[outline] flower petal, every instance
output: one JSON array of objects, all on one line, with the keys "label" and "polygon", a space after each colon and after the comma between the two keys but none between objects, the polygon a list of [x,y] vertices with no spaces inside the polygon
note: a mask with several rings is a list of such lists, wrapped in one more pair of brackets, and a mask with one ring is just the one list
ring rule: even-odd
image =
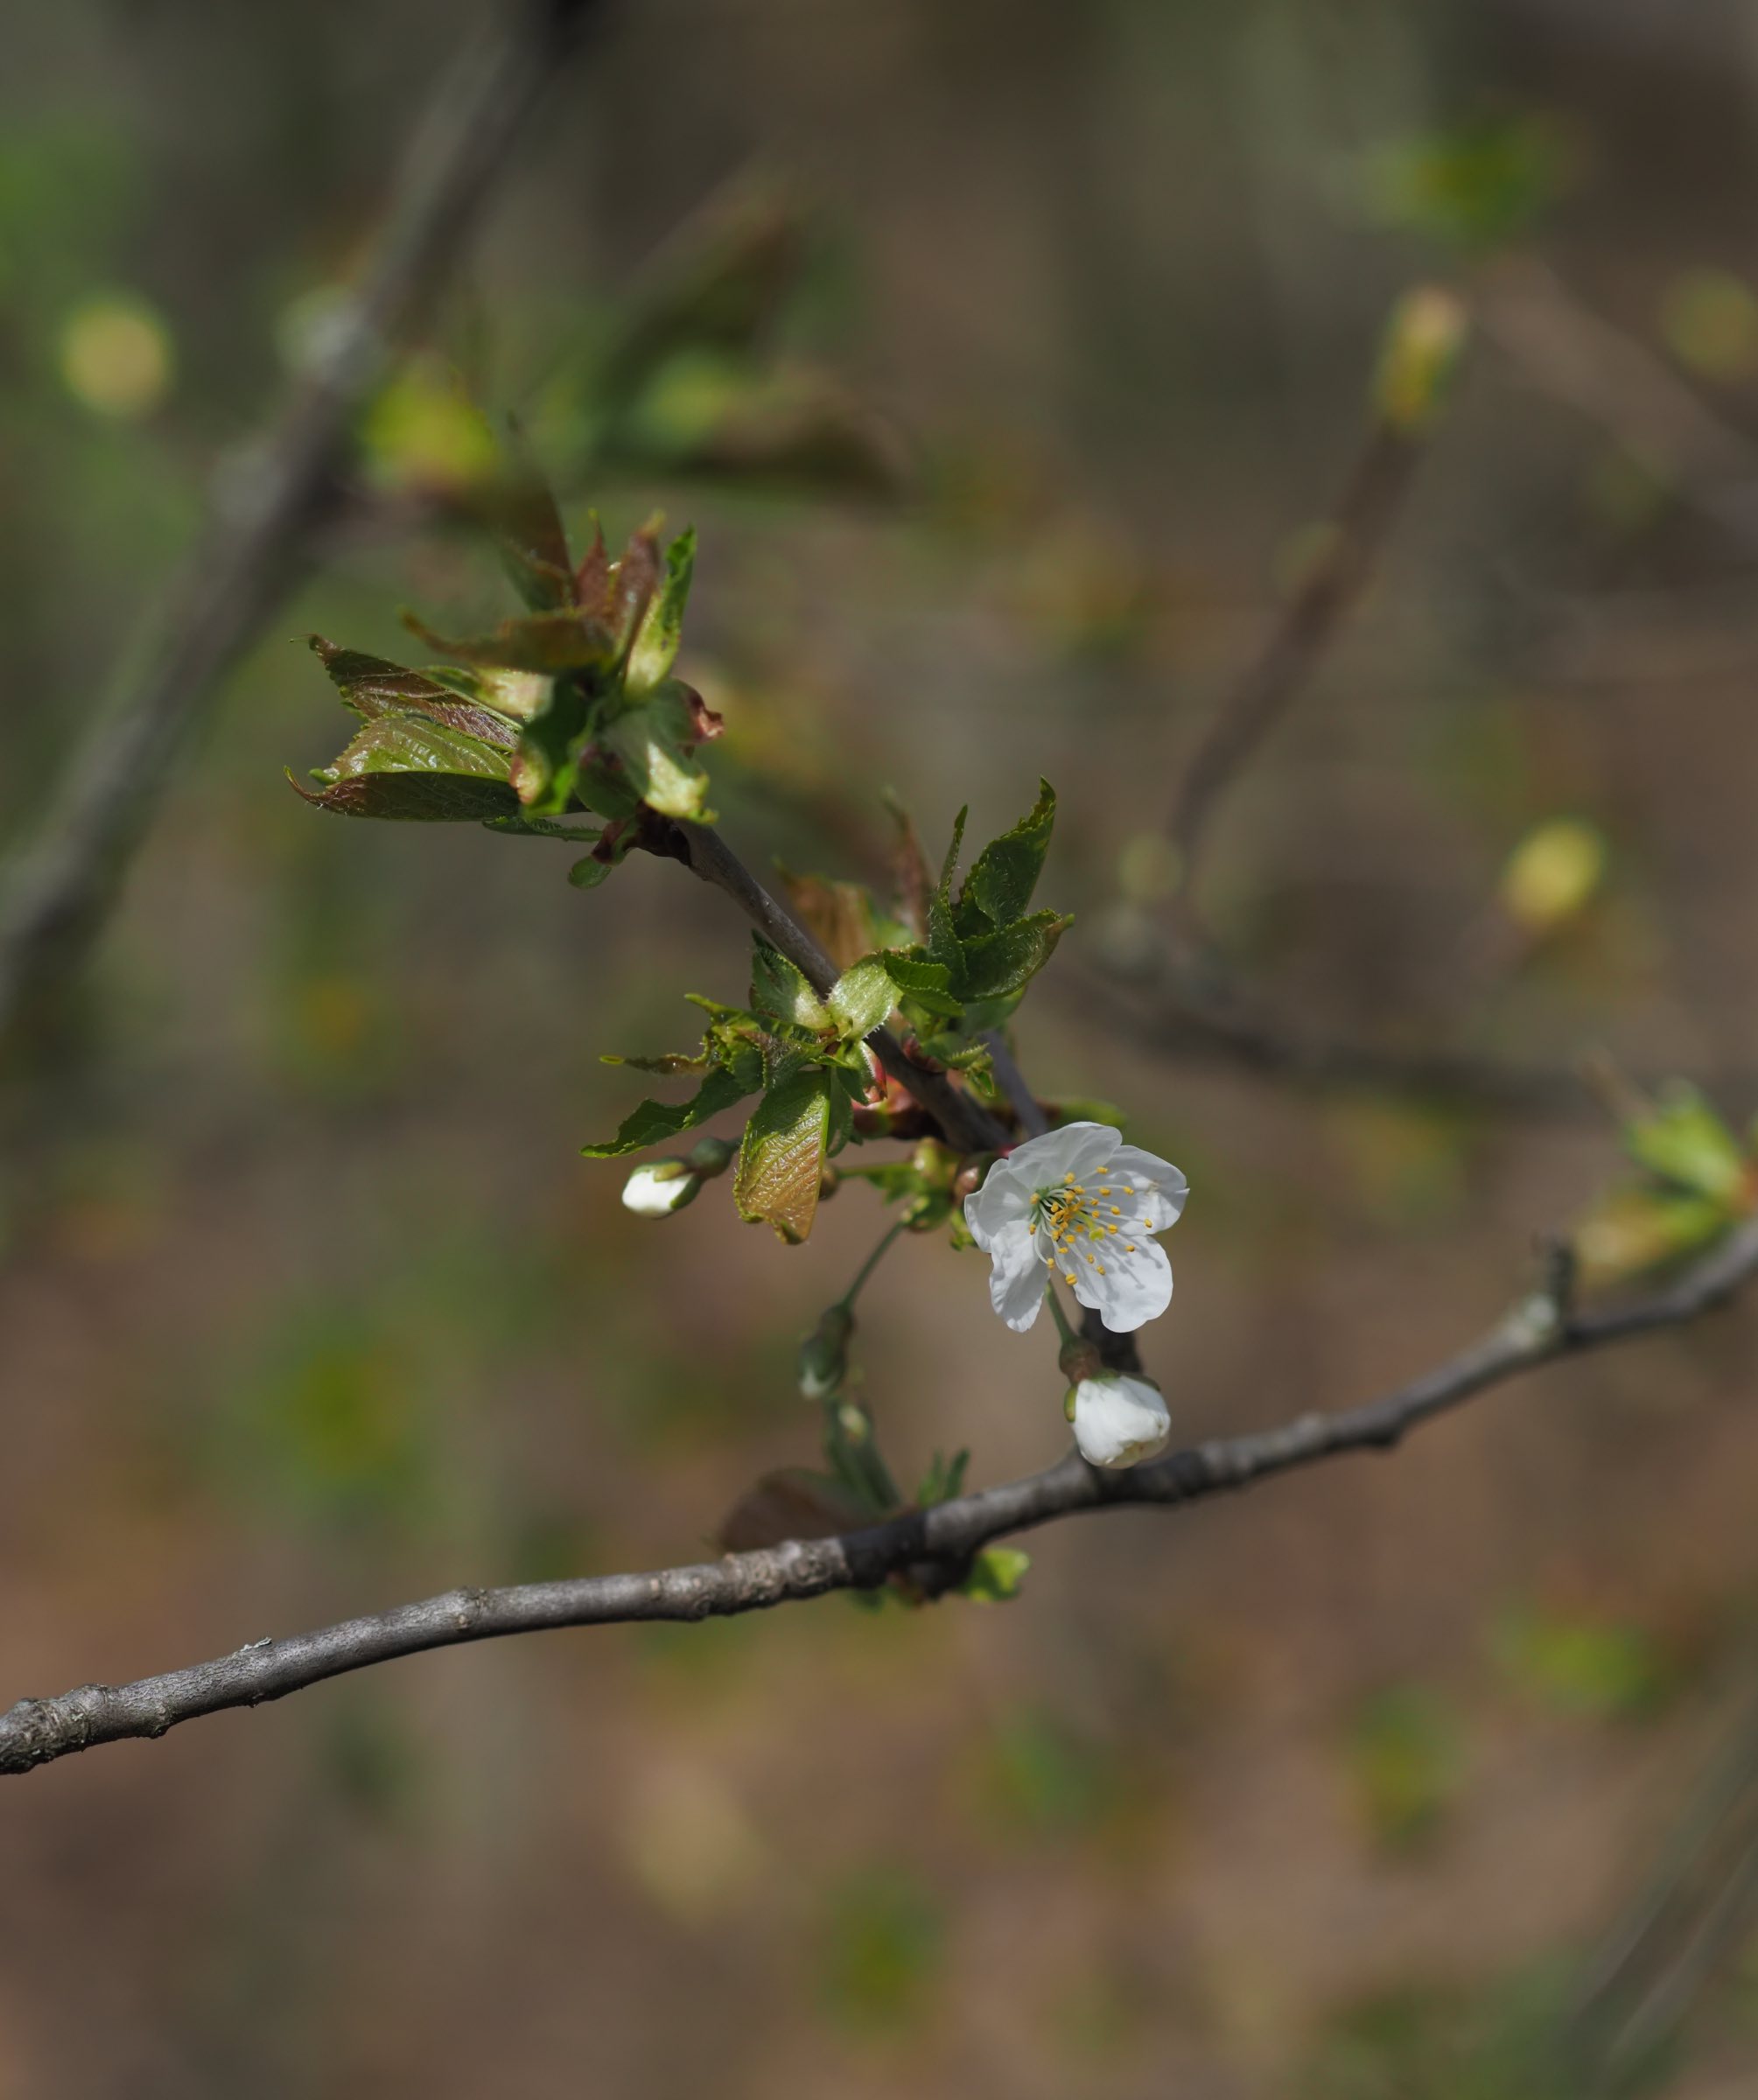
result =
[{"label": "flower petal", "polygon": [[1188,1194],[1188,1181],[1181,1171],[1168,1162],[1136,1146],[1121,1145],[1110,1161],[1111,1180],[1124,1180],[1135,1187],[1137,1209],[1147,1231],[1157,1232],[1168,1228],[1180,1215]]},{"label": "flower petal", "polygon": [[1022,1221],[1003,1229],[991,1246],[991,1299],[995,1311],[1012,1331],[1022,1333],[1032,1327],[1042,1306],[1045,1288],[1045,1269],[1034,1249],[1031,1229]]},{"label": "flower petal", "polygon": [[1033,1186],[1015,1172],[1012,1158],[996,1161],[980,1187],[964,1200],[964,1219],[978,1247],[988,1252],[999,1235],[1009,1226],[1023,1222],[1030,1212]]},{"label": "flower petal", "polygon": [[1167,1257],[1155,1241],[1145,1237],[1129,1253],[1119,1241],[1106,1242],[1103,1274],[1096,1261],[1077,1260],[1074,1264],[1075,1294],[1081,1304],[1099,1312],[1105,1327],[1115,1333],[1131,1333],[1166,1311],[1173,1292],[1173,1276]]},{"label": "flower petal", "polygon": [[1069,1124],[1020,1144],[1009,1156],[1005,1165],[1021,1175],[1030,1188],[1048,1187],[1072,1172],[1077,1179],[1110,1158],[1121,1139],[1114,1126],[1088,1121]]}]

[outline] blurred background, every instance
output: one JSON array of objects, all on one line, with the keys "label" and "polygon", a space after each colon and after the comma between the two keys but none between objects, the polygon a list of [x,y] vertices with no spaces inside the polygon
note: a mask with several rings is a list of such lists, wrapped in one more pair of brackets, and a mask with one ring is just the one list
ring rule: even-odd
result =
[{"label": "blurred background", "polygon": [[[1758,1107],[1750,685],[1758,661],[1758,18],[1737,0],[655,0],[620,10],[533,126],[420,344],[364,416],[357,496],[187,752],[74,1014],[6,1068],[0,1220],[2,1698],[137,1676],[445,1587],[695,1559],[756,1475],[816,1455],[793,1352],[880,1228],[869,1192],[845,1186],[802,1250],[735,1226],[726,1183],[659,1226],[621,1209],[621,1168],[581,1161],[641,1087],[599,1055],[688,1046],[687,990],[743,998],[746,934],[722,900],[643,856],[584,897],[550,844],[319,816],[283,777],[331,759],[346,724],[304,634],[402,654],[401,605],[445,629],[509,610],[492,556],[444,521],[479,441],[456,388],[521,417],[576,521],[696,522],[702,542],[683,671],[726,716],[715,799],[746,857],[840,876],[880,872],[891,788],[937,854],[961,802],[989,836],[1053,780],[1063,808],[1042,897],[1078,919],[1019,1028],[1039,1088],[1104,1097],[1191,1177],[1173,1313],[1145,1338],[1182,1439],[1239,1432],[1387,1390],[1462,1345],[1528,1284],[1536,1236],[1570,1226],[1617,1174],[1616,1129],[1582,1087],[1555,1112],[1264,1077],[1166,1023],[1149,983],[1173,877],[1164,830],[1187,758],[1265,633],[1360,451],[1387,313],[1412,285],[1447,284],[1473,307],[1474,339],[1356,619],[1213,818],[1204,895],[1215,944],[1265,1012],[1329,1037],[1558,1070],[1598,1046],[1632,1072],[1698,1078],[1736,1122]],[[1038,1536],[1020,1600],[864,1612],[841,1598],[731,1623],[570,1634],[422,1658],[43,1770],[0,1799],[0,2096],[677,2094],[1150,2095],[1211,2100],[1507,2100],[1597,2090],[1732,2100],[1758,2081],[1758,1745],[1750,1311],[1502,1390],[1385,1460],[1345,1461],[1177,1515],[1124,1512]],[[195,528],[360,259],[415,120],[480,11],[459,0],[0,0],[0,822],[24,837]],[[906,1239],[863,1298],[863,1385],[900,1473],[966,1445],[977,1484],[1050,1463],[1066,1443],[1048,1345],[998,1326],[978,1257]],[[1560,2031],[1590,2035],[1592,2072],[1556,2082]]]}]

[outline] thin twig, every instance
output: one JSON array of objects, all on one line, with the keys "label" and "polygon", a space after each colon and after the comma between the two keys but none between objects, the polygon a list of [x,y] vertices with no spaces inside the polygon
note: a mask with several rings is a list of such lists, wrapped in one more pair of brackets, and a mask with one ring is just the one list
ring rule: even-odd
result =
[{"label": "thin twig", "polygon": [[1069,990],[1089,1014],[1095,1000],[1103,1004],[1110,1019],[1148,1051],[1185,1062],[1215,1065],[1326,1091],[1385,1093],[1489,1110],[1523,1119],[1557,1120],[1589,1115],[1595,1104],[1577,1072],[1566,1066],[1524,1062],[1439,1047],[1406,1049],[1303,1027],[1246,997],[1214,969],[1212,957],[1193,968],[1163,949],[1146,962],[1069,981]]},{"label": "thin twig", "polygon": [[120,1687],[88,1685],[52,1698],[24,1698],[0,1717],[0,1773],[17,1773],[103,1742],[159,1736],[180,1722],[218,1711],[258,1704],[339,1675],[433,1648],[554,1628],[729,1616],[845,1589],[872,1589],[902,1569],[937,1563],[960,1565],[990,1541],[1084,1511],[1133,1505],[1179,1506],[1343,1453],[1394,1448],[1406,1433],[1491,1386],[1564,1356],[1691,1320],[1727,1298],[1758,1271],[1758,1221],[1742,1226],[1666,1288],[1614,1310],[1569,1319],[1543,1292],[1520,1304],[1480,1342],[1389,1396],[1339,1414],[1306,1413],[1273,1430],[1201,1444],[1128,1472],[1098,1472],[1072,1452],[1041,1474],[970,1494],[851,1534],[727,1555],[717,1563],[496,1589],[468,1588],[305,1634],[256,1642],[223,1658]]},{"label": "thin twig", "polygon": [[1371,427],[1318,550],[1263,648],[1219,708],[1182,779],[1171,825],[1172,840],[1180,856],[1181,895],[1193,897],[1207,829],[1225,789],[1314,674],[1329,644],[1367,584],[1381,549],[1410,487],[1422,446],[1411,433],[1380,420]]},{"label": "thin twig", "polygon": [[12,864],[0,902],[0,1033],[31,1002],[78,970],[150,826],[179,749],[224,678],[277,606],[298,586],[333,501],[354,417],[384,368],[393,344],[419,318],[462,247],[539,96],[599,7],[601,0],[523,0],[496,10],[505,22],[478,41],[447,79],[416,137],[376,248],[358,290],[338,313],[273,432],[218,476],[210,522],[167,597],[137,677],[100,717],[74,757],[33,844]]}]

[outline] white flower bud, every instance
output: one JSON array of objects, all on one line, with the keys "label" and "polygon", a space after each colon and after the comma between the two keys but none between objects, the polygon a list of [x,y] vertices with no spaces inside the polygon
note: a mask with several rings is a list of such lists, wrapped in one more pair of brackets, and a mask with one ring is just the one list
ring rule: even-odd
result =
[{"label": "white flower bud", "polygon": [[1089,1465],[1110,1468],[1128,1467],[1157,1453],[1167,1442],[1171,1426],[1169,1412],[1159,1390],[1145,1379],[1120,1376],[1083,1379],[1075,1391],[1073,1419],[1076,1445]]},{"label": "white flower bud", "polygon": [[624,1206],[640,1216],[663,1217],[684,1207],[696,1197],[702,1182],[683,1160],[669,1159],[634,1169],[621,1193]]}]

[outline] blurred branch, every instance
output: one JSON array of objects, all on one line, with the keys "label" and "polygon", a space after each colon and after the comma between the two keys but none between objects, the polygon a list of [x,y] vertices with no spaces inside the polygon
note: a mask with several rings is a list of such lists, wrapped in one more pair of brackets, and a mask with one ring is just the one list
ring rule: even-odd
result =
[{"label": "blurred branch", "polygon": [[1475,309],[1483,333],[1521,367],[1532,382],[1555,400],[1598,423],[1647,466],[1677,479],[1686,500],[1738,537],[1752,537],[1751,490],[1758,485],[1758,444],[1712,412],[1658,354],[1585,305],[1551,267],[1532,256],[1505,256],[1485,272],[1475,290]]},{"label": "blurred branch", "polygon": [[1180,859],[1180,899],[1187,914],[1192,914],[1207,829],[1227,788],[1316,672],[1329,645],[1365,588],[1406,496],[1463,342],[1465,311],[1452,293],[1423,286],[1400,300],[1389,325],[1373,395],[1374,416],[1338,505],[1317,531],[1295,589],[1261,650],[1220,706],[1183,776],[1169,830]]},{"label": "blurred branch", "polygon": [[136,678],[96,722],[75,753],[35,843],[11,864],[0,900],[0,1033],[40,994],[78,970],[149,828],[182,742],[267,618],[298,584],[333,500],[353,419],[382,374],[395,340],[417,320],[459,256],[536,102],[600,7],[601,0],[527,0],[493,10],[497,26],[480,38],[448,76],[417,132],[361,285],[339,312],[275,427],[242,460],[221,466],[207,528],[169,593]]},{"label": "blurred branch", "polygon": [[1129,1472],[1097,1472],[1072,1452],[1046,1472],[904,1515],[859,1531],[727,1555],[715,1563],[495,1589],[467,1588],[294,1637],[263,1639],[217,1660],[120,1687],[88,1685],[52,1698],[24,1698],[0,1717],[0,1773],[17,1774],[98,1743],[159,1736],[185,1719],[271,1700],[336,1676],[426,1650],[555,1628],[730,1616],[844,1590],[871,1590],[907,1572],[929,1593],[957,1580],[973,1555],[991,1540],[1085,1511],[1135,1505],[1179,1506],[1348,1452],[1391,1450],[1411,1430],[1502,1381],[1569,1355],[1691,1320],[1729,1298],[1758,1272],[1758,1222],[1743,1225],[1666,1287],[1616,1308],[1579,1316],[1555,1297],[1556,1279],[1520,1303],[1479,1342],[1390,1395],[1338,1414],[1306,1413],[1275,1429],[1195,1446]]},{"label": "blurred branch", "polygon": [[1687,1803],[1648,1887],[1604,1937],[1562,2040],[1567,2062],[1586,2091],[1618,2090],[1674,2037],[1705,1985],[1739,1945],[1758,1901],[1758,1704],[1749,1701],[1742,1718]]},{"label": "blurred branch", "polygon": [[1577,1072],[1567,1066],[1525,1063],[1440,1048],[1402,1047],[1308,1030],[1254,1003],[1210,966],[1185,965],[1169,955],[1157,954],[1144,966],[1089,978],[1078,990],[1087,1012],[1096,1000],[1110,1009],[1117,1026],[1156,1055],[1229,1068],[1325,1091],[1384,1093],[1489,1110],[1525,1119],[1559,1119],[1591,1112],[1593,1099]]}]

